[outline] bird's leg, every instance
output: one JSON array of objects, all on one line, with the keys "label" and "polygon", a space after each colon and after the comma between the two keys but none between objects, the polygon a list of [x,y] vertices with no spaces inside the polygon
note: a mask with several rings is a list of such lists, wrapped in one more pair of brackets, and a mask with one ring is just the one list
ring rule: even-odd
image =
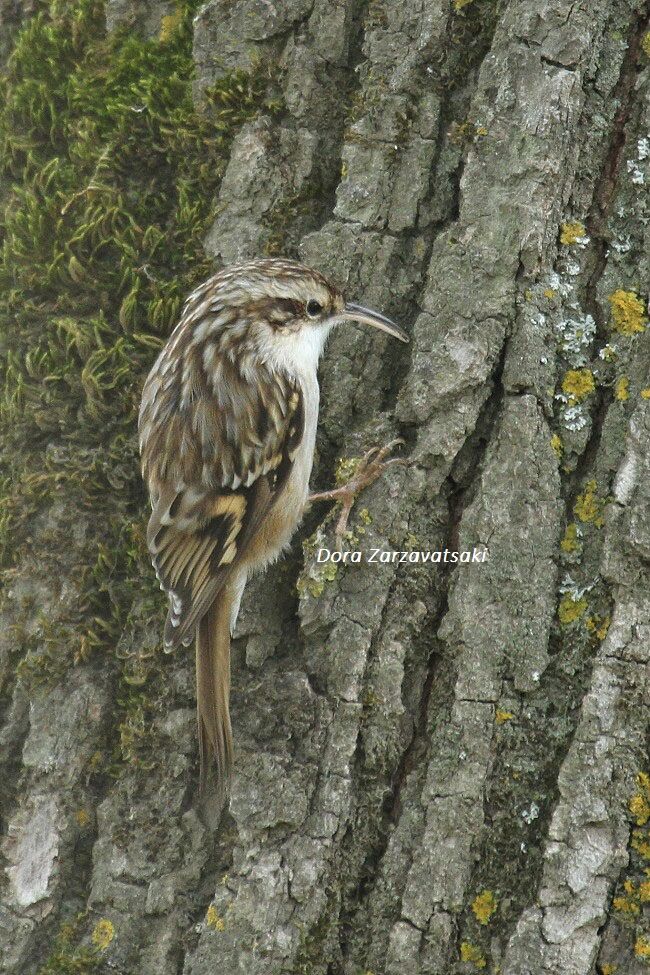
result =
[{"label": "bird's leg", "polygon": [[393,458],[386,460],[389,454],[397,447],[404,444],[404,439],[398,438],[381,448],[376,447],[367,452],[356,465],[353,475],[348,482],[336,488],[326,491],[316,493],[309,496],[308,503],[316,501],[335,501],[341,505],[341,511],[336,528],[336,539],[342,539],[346,531],[349,518],[356,498],[363,490],[375,482],[390,465],[407,462],[404,458]]}]

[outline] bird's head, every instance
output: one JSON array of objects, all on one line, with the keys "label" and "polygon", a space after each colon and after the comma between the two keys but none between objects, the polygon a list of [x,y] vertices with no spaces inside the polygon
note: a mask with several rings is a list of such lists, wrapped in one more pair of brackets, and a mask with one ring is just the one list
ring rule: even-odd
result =
[{"label": "bird's head", "polygon": [[328,335],[335,325],[351,321],[370,325],[405,342],[409,339],[403,329],[380,313],[347,301],[342,292],[322,274],[303,265],[286,260],[269,258],[229,267],[212,279],[216,287],[213,293],[219,296],[220,304],[229,308],[231,312],[229,331],[246,331],[246,342],[264,359],[291,368],[302,365],[315,367]]}]

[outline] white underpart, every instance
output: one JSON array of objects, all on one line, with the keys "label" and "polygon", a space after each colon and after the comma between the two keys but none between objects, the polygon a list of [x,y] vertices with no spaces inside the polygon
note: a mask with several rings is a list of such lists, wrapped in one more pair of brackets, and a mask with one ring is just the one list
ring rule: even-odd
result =
[{"label": "white underpart", "polygon": [[231,632],[235,627],[241,598],[247,578],[247,570],[259,571],[277,559],[288,544],[303,515],[309,489],[309,484],[313,463],[319,407],[319,387],[317,373],[318,362],[331,329],[330,325],[307,325],[294,334],[281,336],[276,334],[262,353],[274,368],[285,371],[299,381],[302,389],[304,413],[304,433],[294,459],[290,477],[285,487],[280,503],[286,519],[286,531],[273,548],[266,551],[262,560],[246,568],[236,582],[237,593],[231,612]]},{"label": "white underpart", "polygon": [[263,360],[278,370],[283,370],[301,380],[308,375],[316,375],[319,360],[332,327],[330,324],[309,324],[304,325],[296,331],[285,335],[280,332],[269,332],[267,341],[260,345],[260,353]]}]

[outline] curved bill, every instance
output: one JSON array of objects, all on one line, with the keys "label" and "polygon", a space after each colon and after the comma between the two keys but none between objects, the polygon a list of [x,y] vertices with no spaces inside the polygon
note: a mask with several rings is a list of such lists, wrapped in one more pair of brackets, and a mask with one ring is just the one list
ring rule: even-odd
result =
[{"label": "curved bill", "polygon": [[344,311],[340,318],[342,320],[351,320],[370,325],[404,342],[409,342],[409,335],[399,326],[391,320],[377,312],[354,303],[347,302]]}]

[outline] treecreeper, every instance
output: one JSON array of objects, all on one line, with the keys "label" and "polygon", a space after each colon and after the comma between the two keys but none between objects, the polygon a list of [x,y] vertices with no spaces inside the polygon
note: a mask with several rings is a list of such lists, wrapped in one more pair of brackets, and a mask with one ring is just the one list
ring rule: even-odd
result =
[{"label": "treecreeper", "polygon": [[148,523],[147,542],[157,576],[170,601],[163,642],[169,652],[196,639],[196,688],[201,792],[205,787],[209,759],[214,758],[219,791],[228,789],[234,752],[229,711],[230,675],[230,641],[247,577],[275,560],[290,541],[309,500],[334,500],[343,504],[337,531],[342,534],[354,497],[391,462],[385,458],[398,441],[366,454],[348,485],[308,497],[319,409],[318,362],[331,328],[348,320],[369,324],[405,342],[409,339],[401,327],[379,313],[347,301],[341,291],[319,272],[285,259],[262,259],[229,267],[212,276],[188,297],[178,323],[145,381],[139,417],[139,439],[143,474],[153,509]]}]

